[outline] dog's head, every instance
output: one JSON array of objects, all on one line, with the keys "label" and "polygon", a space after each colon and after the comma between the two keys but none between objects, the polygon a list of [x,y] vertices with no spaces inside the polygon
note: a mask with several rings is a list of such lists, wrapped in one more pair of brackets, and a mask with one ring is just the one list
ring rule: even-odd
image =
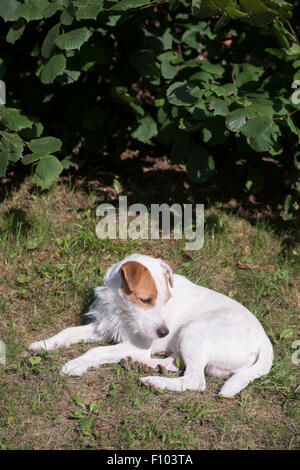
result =
[{"label": "dog's head", "polygon": [[165,321],[165,307],[171,296],[173,284],[173,269],[170,263],[162,260],[144,256],[134,260],[125,261],[121,266],[118,271],[121,278],[121,285],[119,291],[123,301],[126,305],[126,320],[133,332],[152,340],[165,337],[169,334],[169,330]]}]

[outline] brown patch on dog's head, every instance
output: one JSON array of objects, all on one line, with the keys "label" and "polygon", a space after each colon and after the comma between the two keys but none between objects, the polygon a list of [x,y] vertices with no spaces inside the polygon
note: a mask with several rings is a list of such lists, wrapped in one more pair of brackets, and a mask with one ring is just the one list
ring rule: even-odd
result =
[{"label": "brown patch on dog's head", "polygon": [[157,289],[153,278],[149,270],[139,262],[133,261],[128,261],[122,265],[118,272],[120,275],[122,280],[121,289],[123,294],[126,299],[139,305],[146,309],[152,308],[155,304],[157,296]]}]

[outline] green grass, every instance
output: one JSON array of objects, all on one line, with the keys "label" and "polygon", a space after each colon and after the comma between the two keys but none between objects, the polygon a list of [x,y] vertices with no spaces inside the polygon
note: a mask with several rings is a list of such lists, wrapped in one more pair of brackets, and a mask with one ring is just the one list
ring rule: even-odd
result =
[{"label": "green grass", "polygon": [[[1,205],[0,216],[1,275],[0,280],[0,339],[6,343],[6,366],[0,365],[0,449],[78,449],[93,448],[118,449],[294,449],[298,447],[297,437],[299,421],[299,366],[292,363],[293,341],[299,339],[300,281],[300,244],[287,251],[283,248],[283,236],[278,236],[263,220],[253,226],[246,220],[220,209],[212,208],[206,211],[206,230],[204,247],[199,251],[185,252],[183,241],[138,241],[99,240],[95,234],[97,219],[95,214],[96,196],[58,184],[45,194],[35,194],[26,183]],[[216,395],[224,379],[208,379],[206,392],[187,391],[183,393],[161,392],[141,386],[139,378],[143,372],[123,369],[120,365],[105,366],[80,378],[60,377],[59,371],[62,364],[89,349],[91,345],[78,344],[66,349],[32,355],[27,349],[28,343],[50,336],[65,327],[78,324],[92,297],[92,288],[100,284],[107,266],[133,252],[141,252],[166,258],[173,262],[177,272],[185,275],[191,280],[229,295],[246,305],[261,321],[274,346],[275,354],[274,364],[271,373],[253,382],[234,399],[221,398]]]}]

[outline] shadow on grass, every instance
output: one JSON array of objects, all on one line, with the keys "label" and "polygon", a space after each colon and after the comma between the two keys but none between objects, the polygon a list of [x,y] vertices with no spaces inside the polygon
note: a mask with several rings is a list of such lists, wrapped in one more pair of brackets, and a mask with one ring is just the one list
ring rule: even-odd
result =
[{"label": "shadow on grass", "polygon": [[[212,177],[200,185],[191,181],[183,167],[179,165],[173,165],[163,152],[162,148],[151,150],[145,148],[138,152],[127,149],[118,160],[112,154],[105,154],[95,161],[90,158],[82,159],[87,162],[77,170],[72,167],[61,176],[61,182],[79,188],[89,194],[93,192],[96,196],[95,207],[103,202],[110,203],[118,207],[118,195],[126,195],[128,206],[135,203],[140,203],[146,205],[166,203],[170,206],[175,203],[204,204],[206,209],[216,207],[245,219],[253,225],[257,224],[258,220],[265,221],[277,235],[282,235],[283,247],[285,251],[300,241],[300,220],[283,221],[280,214],[282,209],[282,205],[287,193],[283,183],[284,177],[282,168],[269,161],[264,161],[259,153],[253,157],[252,168],[264,175],[268,175],[264,188],[255,194],[251,194],[245,187],[248,169],[239,168],[236,164],[236,157],[233,152],[221,147],[217,150],[213,149],[216,169]],[[23,180],[23,174],[19,178],[16,174],[15,185],[10,181],[2,185],[0,197],[9,196],[13,190],[18,189]],[[214,228],[218,228],[218,221],[206,220],[206,224]]]},{"label": "shadow on grass", "polygon": [[[201,185],[193,182],[189,179],[185,169],[178,165],[172,165],[166,156],[157,151],[148,152],[137,156],[132,154],[117,161],[109,156],[102,156],[101,165],[96,166],[89,163],[79,172],[73,171],[70,175],[73,184],[78,185],[88,193],[95,192],[97,200],[95,206],[103,202],[108,202],[118,207],[118,195],[126,195],[128,206],[134,203],[140,203],[145,205],[166,203],[170,206],[175,203],[204,204],[206,209],[214,207],[238,216],[249,221],[252,225],[256,225],[258,220],[266,222],[278,236],[283,234],[283,246],[285,250],[300,242],[300,220],[284,221],[281,216],[282,206],[287,193],[283,183],[283,169],[268,161],[262,161],[260,154],[253,163],[253,167],[264,174],[268,174],[268,178],[263,189],[255,194],[250,193],[245,187],[246,177],[245,170],[237,168],[234,155],[224,154],[224,149],[219,148],[219,153],[214,154],[216,169],[212,177]],[[211,225],[218,226],[218,221],[205,221]],[[120,187],[119,193],[114,185],[114,180],[116,185]]]},{"label": "shadow on grass", "polygon": [[0,232],[8,232],[15,236],[26,236],[32,226],[28,220],[28,215],[25,210],[17,208],[12,208],[4,212],[4,228]]}]

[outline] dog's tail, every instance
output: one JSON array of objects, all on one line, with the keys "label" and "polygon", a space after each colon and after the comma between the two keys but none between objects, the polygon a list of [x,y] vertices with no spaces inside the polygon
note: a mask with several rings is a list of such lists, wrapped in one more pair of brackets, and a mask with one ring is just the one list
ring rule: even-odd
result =
[{"label": "dog's tail", "polygon": [[222,387],[219,393],[221,396],[228,397],[232,397],[235,395],[248,385],[248,383],[261,376],[267,374],[270,370],[272,366],[273,358],[273,348],[269,339],[266,335],[260,347],[257,359],[254,364],[244,369],[238,371],[231,376],[225,383]]}]

